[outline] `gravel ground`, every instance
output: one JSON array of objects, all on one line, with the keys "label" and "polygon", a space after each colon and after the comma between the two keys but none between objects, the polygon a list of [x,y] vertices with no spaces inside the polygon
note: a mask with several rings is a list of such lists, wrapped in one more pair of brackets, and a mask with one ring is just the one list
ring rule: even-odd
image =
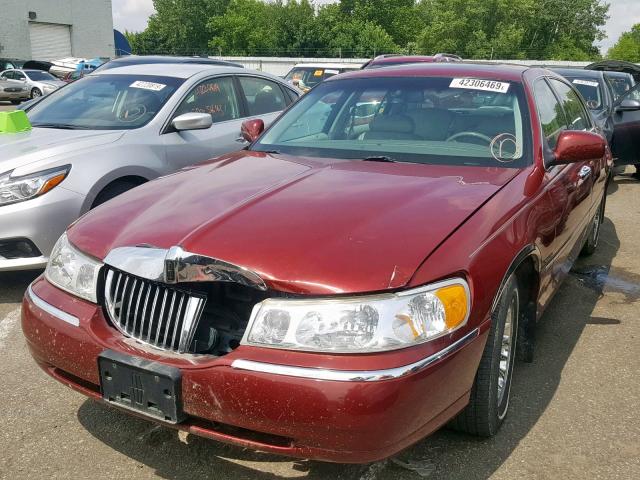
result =
[{"label": "gravel ground", "polygon": [[360,467],[291,460],[231,447],[199,438],[187,437],[188,444],[180,440],[175,432],[106,408],[56,383],[39,370],[28,355],[19,326],[19,302],[25,289],[38,273],[0,274],[0,453],[0,479],[66,479],[159,478],[181,480],[205,479],[272,479],[281,478],[393,480],[426,478],[441,479],[633,479],[640,478],[640,358],[638,314],[640,303],[640,259],[637,242],[640,213],[640,183],[627,176],[618,176],[612,185],[599,250],[593,257],[579,261],[540,323],[535,363],[516,365],[510,413],[500,433],[492,440],[480,440],[443,429],[399,455],[395,460]]}]

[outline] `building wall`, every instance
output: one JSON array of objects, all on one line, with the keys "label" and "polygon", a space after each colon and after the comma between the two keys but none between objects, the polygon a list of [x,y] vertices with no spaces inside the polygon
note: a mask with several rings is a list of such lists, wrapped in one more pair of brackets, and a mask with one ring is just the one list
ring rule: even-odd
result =
[{"label": "building wall", "polygon": [[[37,17],[35,21],[40,22],[69,25],[71,29],[71,36],[72,56],[81,58],[106,57],[114,57],[113,25],[111,0],[0,0],[0,58],[32,59],[29,31],[29,12],[36,12]],[[36,60],[54,60],[37,58]]]}]

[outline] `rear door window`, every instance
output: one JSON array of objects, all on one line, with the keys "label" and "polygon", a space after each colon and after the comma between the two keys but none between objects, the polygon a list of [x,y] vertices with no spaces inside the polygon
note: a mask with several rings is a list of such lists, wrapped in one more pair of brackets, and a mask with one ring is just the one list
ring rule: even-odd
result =
[{"label": "rear door window", "polygon": [[557,93],[561,101],[568,123],[567,127],[571,130],[587,130],[591,128],[591,122],[589,118],[589,115],[583,105],[582,101],[578,96],[574,89],[565,83],[555,79],[550,79],[551,84]]},{"label": "rear door window", "polygon": [[283,93],[280,87],[277,83],[261,78],[240,76],[239,80],[247,106],[249,116],[253,116],[262,115],[283,110],[287,104]]},{"label": "rear door window", "polygon": [[553,91],[544,79],[540,79],[535,83],[534,90],[538,113],[543,133],[551,149],[555,148],[559,136],[562,131],[566,129],[566,121],[562,107],[555,95]]},{"label": "rear door window", "polygon": [[218,77],[205,80],[200,83],[189,92],[178,108],[174,117],[187,113],[195,112],[198,113],[207,113],[211,115],[213,123],[223,122],[240,118],[240,113],[237,95],[232,77]]}]

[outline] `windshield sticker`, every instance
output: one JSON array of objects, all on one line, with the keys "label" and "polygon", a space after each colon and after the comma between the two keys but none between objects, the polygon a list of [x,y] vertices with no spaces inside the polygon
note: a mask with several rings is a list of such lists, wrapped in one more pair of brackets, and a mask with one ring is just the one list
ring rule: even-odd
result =
[{"label": "windshield sticker", "polygon": [[324,72],[323,70],[315,70],[313,75],[316,77],[322,76]]},{"label": "windshield sticker", "polygon": [[594,87],[598,87],[599,85],[599,83],[595,81],[584,80],[578,79],[574,79],[572,83],[579,85],[584,85]]},{"label": "windshield sticker", "polygon": [[521,153],[518,147],[517,141],[515,136],[509,133],[502,133],[492,139],[489,148],[494,159],[502,163],[509,163],[521,157]]},{"label": "windshield sticker", "polygon": [[450,88],[469,89],[495,92],[500,93],[507,93],[511,83],[497,81],[468,78],[454,78],[450,84]]},{"label": "windshield sticker", "polygon": [[325,74],[332,74],[336,75],[340,73],[339,70],[331,69],[326,69],[325,72]]},{"label": "windshield sticker", "polygon": [[167,87],[165,86],[167,85],[158,83],[142,81],[135,81],[129,86],[132,88],[136,88],[155,91],[160,91],[164,88]]}]

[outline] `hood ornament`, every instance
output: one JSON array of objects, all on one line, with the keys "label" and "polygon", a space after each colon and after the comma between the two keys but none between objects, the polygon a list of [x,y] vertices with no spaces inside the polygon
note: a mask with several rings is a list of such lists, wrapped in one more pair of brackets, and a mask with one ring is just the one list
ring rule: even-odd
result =
[{"label": "hood ornament", "polygon": [[168,249],[156,248],[145,245],[132,247],[119,247],[111,250],[104,260],[104,263],[127,273],[149,280],[169,284],[193,282],[224,282],[235,283],[265,291],[267,287],[262,278],[256,273],[249,269],[214,258],[185,251],[181,246],[174,246]]}]

